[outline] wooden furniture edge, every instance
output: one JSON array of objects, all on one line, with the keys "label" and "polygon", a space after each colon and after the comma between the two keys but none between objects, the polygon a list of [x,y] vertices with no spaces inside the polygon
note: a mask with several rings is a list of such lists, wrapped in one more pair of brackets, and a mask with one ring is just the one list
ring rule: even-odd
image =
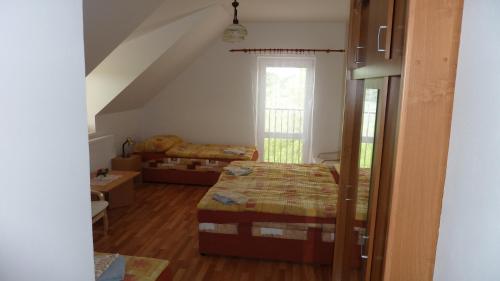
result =
[{"label": "wooden furniture edge", "polygon": [[118,178],[105,185],[91,185],[91,189],[102,192],[108,192],[121,185],[141,175],[141,172],[129,171],[112,171],[111,170],[110,175],[120,175],[122,176]]},{"label": "wooden furniture edge", "polygon": [[399,132],[396,151],[394,178],[394,188],[389,218],[388,241],[384,271],[384,280],[393,281],[431,281],[433,277],[443,195],[449,143],[457,62],[460,37],[463,0],[409,0],[406,41],[406,51],[403,69],[402,86],[402,98],[400,102],[401,114],[399,121]]},{"label": "wooden furniture edge", "polygon": [[[358,171],[358,161],[352,161],[352,159],[359,159],[359,144],[353,148],[355,140],[360,138],[361,131],[354,128],[360,128],[361,122],[362,103],[364,90],[364,80],[346,80],[346,90],[344,100],[344,109],[343,115],[344,121],[342,132],[342,136],[343,148],[341,154],[341,167],[339,183],[339,192],[337,208],[337,225],[342,225],[348,221],[349,216],[355,217],[355,202],[346,199],[357,198],[357,188],[352,188],[357,185]],[[352,225],[347,223],[342,227],[336,228],[335,236],[334,259],[332,271],[332,280],[337,281],[341,281],[345,273],[344,270],[350,259],[351,255],[348,248],[351,239],[349,239],[348,230],[352,229]],[[351,107],[353,110],[344,110]]]},{"label": "wooden furniture edge", "polygon": [[374,150],[371,170],[368,211],[367,226],[366,228],[368,237],[372,239],[368,239],[366,244],[368,260],[367,259],[366,264],[364,280],[369,281],[371,277],[375,237],[375,229],[377,217],[377,213],[380,185],[383,151],[384,145],[385,129],[389,90],[389,85],[390,77],[380,78],[382,84],[381,91],[379,91],[375,132],[376,132],[374,145]]},{"label": "wooden furniture edge", "polygon": [[[107,235],[109,230],[109,220],[107,212],[107,206],[104,210],[92,217],[92,225],[101,219],[103,219],[103,229],[104,235]],[[91,196],[95,196],[100,201],[106,201],[103,193],[99,191],[91,189]]]}]

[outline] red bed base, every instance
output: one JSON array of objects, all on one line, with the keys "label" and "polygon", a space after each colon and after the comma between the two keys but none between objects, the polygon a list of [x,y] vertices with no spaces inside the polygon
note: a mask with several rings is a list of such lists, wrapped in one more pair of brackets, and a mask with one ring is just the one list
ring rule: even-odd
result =
[{"label": "red bed base", "polygon": [[[195,185],[212,186],[217,183],[220,176],[220,172],[213,172],[190,170],[162,169],[142,168],[142,178],[144,182],[165,183]],[[142,161],[145,162],[152,160],[159,160],[166,157],[164,153],[150,152],[146,152],[142,153],[135,153],[141,156]],[[206,160],[212,160],[229,162],[239,160],[237,159],[217,159],[203,159]],[[258,158],[258,153],[256,150],[252,157],[252,161],[256,161]]]},{"label": "red bed base", "polygon": [[[308,263],[328,265],[333,263],[334,242],[323,242],[321,236],[321,230],[317,229],[309,229],[307,240],[298,240],[264,237],[256,237],[251,235],[251,225],[238,225],[238,235],[209,233],[205,232],[199,232],[199,252],[203,255],[217,255],[248,258],[304,263]],[[360,261],[354,254],[351,263],[355,269],[360,267]],[[359,245],[352,245],[352,251],[357,252],[361,250]]]},{"label": "red bed base", "polygon": [[[335,218],[324,218],[264,213],[252,212],[234,212],[203,210],[198,210],[198,221],[201,223],[214,223],[219,224],[238,223],[238,234],[219,234],[215,233],[199,232],[199,250],[201,254],[219,255],[296,262],[322,264],[331,264],[333,261],[333,256],[334,242],[323,242],[320,229],[309,228],[307,241],[265,237],[256,237],[251,234],[251,227],[253,222],[272,222],[295,223],[318,223],[335,224]],[[352,265],[356,268],[360,267],[359,259],[354,255]],[[353,244],[352,250],[358,252],[361,250],[359,245]],[[355,222],[355,226],[363,226],[362,222]],[[358,237],[353,237],[353,241],[357,241]],[[354,232],[352,236],[357,236]]]},{"label": "red bed base", "polygon": [[199,250],[201,254],[219,255],[228,256],[253,258],[295,262],[325,264],[331,264],[333,260],[333,249],[334,243],[326,243],[321,240],[321,231],[310,231],[307,241],[252,236],[250,225],[240,225],[238,227],[238,235],[208,233],[204,232],[199,232]]}]

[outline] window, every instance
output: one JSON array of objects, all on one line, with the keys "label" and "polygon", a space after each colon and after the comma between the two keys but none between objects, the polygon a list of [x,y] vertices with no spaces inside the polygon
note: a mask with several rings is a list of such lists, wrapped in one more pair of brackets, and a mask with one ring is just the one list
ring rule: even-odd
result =
[{"label": "window", "polygon": [[257,126],[257,142],[259,150],[263,152],[262,159],[267,162],[296,163],[310,162],[312,115],[314,92],[315,58],[311,57],[258,57],[258,64]]}]

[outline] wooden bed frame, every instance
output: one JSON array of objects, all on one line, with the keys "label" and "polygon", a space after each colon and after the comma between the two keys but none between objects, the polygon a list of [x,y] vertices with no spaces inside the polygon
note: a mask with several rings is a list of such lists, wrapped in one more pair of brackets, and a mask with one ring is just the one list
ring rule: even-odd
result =
[{"label": "wooden bed frame", "polygon": [[[198,223],[227,224],[238,224],[237,230],[237,234],[225,234],[199,231],[199,250],[201,255],[216,255],[262,259],[306,263],[321,264],[325,265],[332,264],[334,252],[334,242],[324,242],[322,239],[322,230],[318,228],[308,228],[307,233],[307,240],[301,240],[256,236],[252,235],[252,222],[297,223],[336,224],[336,218],[325,218],[255,212],[235,212],[208,210],[204,210],[198,209]],[[359,259],[353,257],[351,260],[352,267],[357,268],[361,266]],[[353,251],[360,252],[362,247],[356,243],[349,246]],[[351,241],[358,241],[358,232],[352,232],[352,237]],[[364,222],[356,221],[355,227],[365,228]],[[332,178],[336,181],[335,170],[331,170]]]},{"label": "wooden bed frame", "polygon": [[264,237],[258,237],[252,236],[251,229],[251,224],[238,225],[238,235],[199,232],[199,249],[202,256],[207,254],[239,257],[296,262],[323,264],[331,264],[333,255],[334,243],[327,243],[322,241],[321,236],[321,231],[309,231],[308,236],[308,240],[298,240]]},{"label": "wooden bed frame", "polygon": [[[148,168],[143,166],[142,171],[142,178],[144,182],[162,183],[183,184],[192,185],[213,186],[218,180],[221,172],[190,170],[166,169],[160,169]],[[166,158],[165,153],[161,152],[145,152],[141,153],[134,153],[140,156],[143,163],[152,160],[158,160]],[[211,160],[227,162],[229,163],[239,159],[220,159],[212,158],[208,159],[206,158],[200,159],[200,161]],[[252,157],[252,161],[256,161],[259,156],[258,151],[255,151]]]},{"label": "wooden bed frame", "polygon": [[[261,259],[302,263],[308,263],[328,265],[333,263],[334,242],[324,242],[322,239],[321,230],[309,228],[307,235],[307,240],[298,240],[267,237],[257,237],[252,235],[252,223],[240,223],[238,226],[238,234],[224,234],[204,232],[199,232],[199,250],[201,255],[216,255],[238,257]],[[352,265],[355,269],[360,267],[359,259],[352,258]],[[352,244],[352,251],[360,252],[360,246],[356,244]],[[353,233],[353,240],[358,240],[357,236]]]}]

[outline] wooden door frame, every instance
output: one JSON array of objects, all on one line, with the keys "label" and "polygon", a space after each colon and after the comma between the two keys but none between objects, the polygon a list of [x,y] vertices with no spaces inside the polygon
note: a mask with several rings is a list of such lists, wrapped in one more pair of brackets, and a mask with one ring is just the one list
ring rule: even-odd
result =
[{"label": "wooden door frame", "polygon": [[463,0],[409,0],[407,17],[406,48],[403,67],[400,108],[399,129],[395,158],[392,200],[389,213],[389,224],[384,273],[384,281],[432,281],[433,277],[444,187],[450,135],[457,63],[460,38]]}]

